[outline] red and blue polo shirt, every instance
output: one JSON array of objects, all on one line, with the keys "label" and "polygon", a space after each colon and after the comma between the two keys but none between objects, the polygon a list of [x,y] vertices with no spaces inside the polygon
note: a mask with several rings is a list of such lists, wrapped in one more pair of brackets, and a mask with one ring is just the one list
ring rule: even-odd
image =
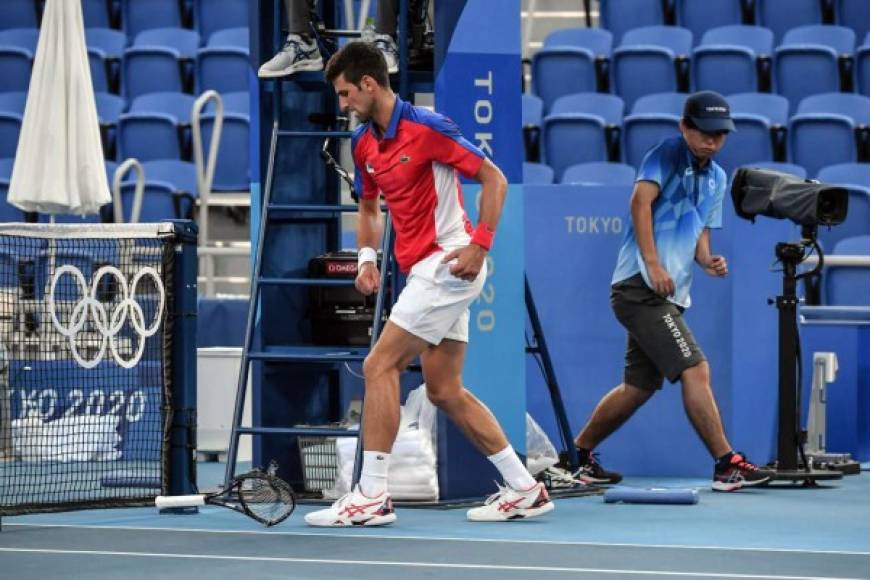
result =
[{"label": "red and blue polo shirt", "polygon": [[373,199],[382,193],[390,211],[396,233],[395,254],[401,270],[406,273],[413,265],[435,252],[469,244],[472,227],[463,207],[461,186],[457,171],[468,178],[476,175],[485,159],[483,153],[462,136],[457,125],[445,116],[407,103],[397,97],[390,123],[383,135],[371,120],[354,130],[352,138],[352,152],[355,165],[355,188],[364,199]]}]

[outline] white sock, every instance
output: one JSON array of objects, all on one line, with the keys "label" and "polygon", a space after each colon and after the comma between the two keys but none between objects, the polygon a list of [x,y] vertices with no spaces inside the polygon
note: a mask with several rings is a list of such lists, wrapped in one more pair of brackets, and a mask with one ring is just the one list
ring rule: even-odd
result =
[{"label": "white sock", "polygon": [[498,470],[508,485],[515,490],[520,491],[527,491],[537,483],[520,460],[510,444],[505,449],[495,454],[487,457]]},{"label": "white sock", "polygon": [[390,458],[390,454],[378,451],[364,451],[363,456],[363,464],[359,484],[361,493],[370,498],[375,498],[387,491],[387,481]]}]

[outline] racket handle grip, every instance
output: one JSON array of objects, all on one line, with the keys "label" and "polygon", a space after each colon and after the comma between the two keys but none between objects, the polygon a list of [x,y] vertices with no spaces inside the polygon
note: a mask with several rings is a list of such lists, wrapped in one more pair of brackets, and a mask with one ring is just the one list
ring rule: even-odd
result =
[{"label": "racket handle grip", "polygon": [[193,507],[205,505],[205,495],[184,495],[182,496],[160,496],[156,497],[155,502],[156,507],[161,509],[168,508]]}]

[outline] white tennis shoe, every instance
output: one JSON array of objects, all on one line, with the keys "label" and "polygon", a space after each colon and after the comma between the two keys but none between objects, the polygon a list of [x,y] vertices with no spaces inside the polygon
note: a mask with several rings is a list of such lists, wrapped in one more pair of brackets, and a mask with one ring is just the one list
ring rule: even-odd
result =
[{"label": "white tennis shoe", "polygon": [[530,518],[540,516],[553,510],[554,506],[543,483],[539,482],[527,491],[518,491],[506,486],[498,485],[499,491],[489,497],[483,506],[470,509],[467,513],[468,519],[472,521],[504,521]]},{"label": "white tennis shoe", "polygon": [[318,527],[380,526],[389,524],[397,520],[390,494],[385,492],[375,498],[370,498],[362,494],[357,484],[352,492],[346,494],[337,500],[328,508],[306,514],[304,519],[308,525]]}]

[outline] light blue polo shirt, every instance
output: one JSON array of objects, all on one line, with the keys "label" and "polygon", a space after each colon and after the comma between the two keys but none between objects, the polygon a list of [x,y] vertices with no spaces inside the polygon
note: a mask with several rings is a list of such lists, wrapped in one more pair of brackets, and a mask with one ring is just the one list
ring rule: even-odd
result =
[{"label": "light blue polo shirt", "polygon": [[[681,135],[663,141],[646,153],[635,181],[650,181],[659,185],[660,192],[652,205],[654,238],[659,261],[674,280],[675,294],[667,299],[687,309],[691,303],[690,293],[696,244],[705,227],[720,228],[722,224],[722,205],[727,183],[725,171],[712,160],[702,169],[698,169],[697,163]],[[614,284],[640,273],[648,286],[652,287],[643,259],[637,244],[633,224],[629,216],[629,226],[625,232],[612,282]]]}]

